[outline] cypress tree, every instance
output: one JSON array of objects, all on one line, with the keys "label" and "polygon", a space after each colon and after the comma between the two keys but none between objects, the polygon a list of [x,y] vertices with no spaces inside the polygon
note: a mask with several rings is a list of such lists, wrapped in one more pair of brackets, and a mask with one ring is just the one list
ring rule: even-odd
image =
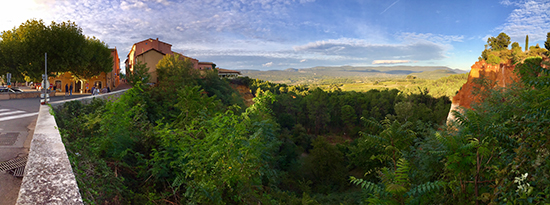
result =
[{"label": "cypress tree", "polygon": [[525,51],[528,51],[529,47],[528,45],[529,43],[529,38],[527,34],[526,36],[526,38],[525,45],[526,43],[525,47]]},{"label": "cypress tree", "polygon": [[550,54],[550,32],[548,32],[547,35],[547,39],[544,45],[546,49],[547,49],[549,54]]}]

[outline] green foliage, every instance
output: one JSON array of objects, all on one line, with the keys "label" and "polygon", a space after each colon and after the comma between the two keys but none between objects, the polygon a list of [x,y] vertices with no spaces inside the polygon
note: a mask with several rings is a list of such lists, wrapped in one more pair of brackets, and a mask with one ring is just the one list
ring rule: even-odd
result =
[{"label": "green foliage", "polygon": [[424,183],[414,187],[412,187],[408,176],[410,171],[409,163],[404,158],[398,159],[397,168],[393,170],[393,171],[385,167],[378,172],[381,183],[377,184],[353,177],[349,178],[352,184],[360,186],[364,192],[369,193],[369,197],[364,201],[370,204],[414,204],[425,203],[428,201],[421,201],[428,195],[435,195],[447,184],[439,181]]},{"label": "green foliage", "polygon": [[49,73],[65,72],[69,71],[79,78],[86,78],[97,75],[103,72],[109,72],[112,68],[113,60],[110,55],[110,51],[104,43],[97,39],[84,36],[81,29],[73,22],[63,22],[59,23],[53,22],[47,27],[42,20],[31,19],[11,30],[3,31],[1,35],[0,48],[0,71],[13,73],[15,79],[22,79],[27,77],[35,81],[40,80],[44,67],[44,54],[48,53],[48,69]]},{"label": "green foliage", "polygon": [[169,126],[159,125],[155,131],[161,142],[158,148],[153,151],[153,158],[150,162],[152,169],[152,174],[160,180],[168,178],[174,189],[181,190],[181,197],[189,203],[201,203],[216,204],[228,202],[241,203],[254,203],[261,194],[262,186],[269,186],[270,181],[275,179],[276,173],[268,167],[274,161],[273,154],[279,143],[275,135],[277,128],[267,115],[258,112],[263,111],[262,103],[258,102],[255,107],[251,107],[241,116],[233,114],[231,111],[220,113],[204,123],[200,126],[189,124],[183,129],[175,129]]},{"label": "green foliage", "polygon": [[[550,32],[547,33],[547,38],[544,44],[544,45],[546,49],[546,50],[550,51]],[[550,56],[550,53],[547,53],[547,56]]]},{"label": "green foliage", "polygon": [[98,143],[95,136],[99,136],[97,122],[90,123],[90,118],[86,115],[99,116],[104,112],[105,101],[97,100],[94,99],[90,105],[83,106],[79,101],[66,102],[64,106],[55,111],[56,122],[60,128],[71,128],[69,129],[60,129],[60,133],[62,137],[72,167],[84,202],[88,204],[99,204],[108,201],[114,203],[118,203],[126,201],[133,197],[133,193],[125,183],[125,179],[121,177],[119,172],[112,170],[113,164],[102,159],[98,154]]},{"label": "green foliage", "polygon": [[547,54],[547,50],[543,48],[540,48],[540,47],[537,43],[536,46],[531,46],[528,53],[529,56],[539,56],[541,57],[546,55]]},{"label": "green foliage", "polygon": [[451,99],[466,82],[468,77],[468,73],[463,73],[465,74],[460,74],[452,75],[434,80],[429,80],[413,85],[409,85],[405,88],[399,90],[403,91],[406,94],[419,94],[424,91],[428,91],[429,95],[435,98],[441,98],[445,96]]},{"label": "green foliage", "polygon": [[550,78],[550,70],[546,69],[541,66],[542,62],[542,57],[531,57],[526,59],[525,59],[524,63],[518,65],[516,70],[521,77],[522,82],[528,86],[532,86],[536,88],[543,88],[549,86]]},{"label": "green foliage", "polygon": [[342,190],[345,186],[347,170],[343,153],[338,150],[336,146],[329,144],[324,137],[317,137],[312,143],[313,147],[304,165],[308,179],[312,181],[315,188],[313,191],[324,193],[328,193]]},{"label": "green foliage", "polygon": [[198,70],[193,69],[192,63],[189,59],[185,58],[177,54],[170,54],[164,56],[158,63],[156,66],[157,70],[158,80],[154,79],[153,80],[159,83],[158,87],[162,88],[164,92],[173,92],[178,89],[186,85],[191,85],[195,84],[199,76]]},{"label": "green foliage", "polygon": [[500,63],[501,63],[502,60],[497,56],[495,54],[491,53],[492,54],[489,54],[486,62],[490,64],[497,65]]},{"label": "green foliage", "polygon": [[497,51],[507,49],[507,48],[510,43],[510,37],[506,34],[502,32],[496,37],[492,37],[488,38],[487,43],[489,46],[491,50]]},{"label": "green foliage", "polygon": [[361,134],[365,137],[363,139],[373,148],[378,148],[381,152],[371,157],[371,158],[379,160],[384,163],[391,162],[391,166],[396,168],[398,159],[402,157],[402,153],[408,150],[412,144],[413,140],[416,136],[412,130],[408,129],[413,123],[407,122],[402,124],[397,121],[392,122],[388,119],[378,122],[371,119],[366,120],[367,126],[377,134],[368,134],[362,131]]},{"label": "green foliage", "polygon": [[[133,66],[133,70],[132,71],[127,68],[126,69],[126,75],[125,77],[128,83],[129,84],[133,87],[146,85],[148,82],[149,84],[150,77],[149,70],[146,63],[140,61],[136,61],[138,62]],[[143,89],[143,88],[144,87],[140,88]]]}]

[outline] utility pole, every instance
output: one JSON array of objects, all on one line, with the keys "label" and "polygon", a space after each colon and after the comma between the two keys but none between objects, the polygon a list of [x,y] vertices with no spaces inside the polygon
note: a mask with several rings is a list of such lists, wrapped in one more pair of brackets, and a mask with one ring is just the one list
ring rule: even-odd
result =
[{"label": "utility pole", "polygon": [[49,99],[48,88],[49,90],[49,85],[47,71],[47,53],[45,53],[45,72],[42,76],[43,80],[42,90],[43,88],[44,93],[41,94],[41,99],[40,101],[42,105],[48,104]]}]

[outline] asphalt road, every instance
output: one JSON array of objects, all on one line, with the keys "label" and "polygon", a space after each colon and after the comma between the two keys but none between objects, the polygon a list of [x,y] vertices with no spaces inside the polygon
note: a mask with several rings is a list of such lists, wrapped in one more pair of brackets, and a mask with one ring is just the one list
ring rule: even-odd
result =
[{"label": "asphalt road", "polygon": [[[40,102],[40,98],[30,98],[28,99],[20,99],[0,100],[0,163],[18,157],[26,156],[28,154],[38,114]],[[0,204],[15,204],[19,191],[22,178],[18,178],[4,172],[0,172]],[[84,94],[76,94],[72,96],[56,96],[50,98],[51,102],[77,98],[87,96],[89,96]]]}]

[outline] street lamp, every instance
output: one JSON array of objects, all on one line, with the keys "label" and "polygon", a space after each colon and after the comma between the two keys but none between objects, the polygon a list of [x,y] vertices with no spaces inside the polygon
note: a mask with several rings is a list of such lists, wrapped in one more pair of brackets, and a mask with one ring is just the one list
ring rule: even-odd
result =
[{"label": "street lamp", "polygon": [[[45,53],[45,72],[42,76],[43,79],[42,88],[44,92],[44,93],[41,94],[41,98],[40,103],[43,105],[47,104],[50,100],[49,99],[49,95],[47,91],[48,91],[49,86],[47,71],[47,53]],[[48,86],[46,86],[47,84]]]}]

